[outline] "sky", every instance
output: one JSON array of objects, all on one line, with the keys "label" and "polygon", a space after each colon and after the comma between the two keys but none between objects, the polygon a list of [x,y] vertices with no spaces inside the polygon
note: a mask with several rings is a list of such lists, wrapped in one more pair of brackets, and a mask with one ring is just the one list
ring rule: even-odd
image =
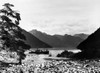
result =
[{"label": "sky", "polygon": [[72,34],[70,35],[81,33],[91,34],[92,33],[100,27],[100,0],[0,0],[0,9],[1,9],[3,4],[8,2],[13,4],[15,6],[14,9],[18,11],[21,15],[20,27],[21,27],[26,30],[29,31],[34,30],[32,29],[36,29],[40,31],[44,32],[48,34],[55,35],[53,34],[58,34],[62,35],[67,34]]}]

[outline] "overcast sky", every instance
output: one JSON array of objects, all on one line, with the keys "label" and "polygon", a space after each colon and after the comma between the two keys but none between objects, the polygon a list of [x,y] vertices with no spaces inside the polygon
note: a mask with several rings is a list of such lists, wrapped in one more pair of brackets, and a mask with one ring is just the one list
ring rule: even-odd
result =
[{"label": "overcast sky", "polygon": [[21,19],[21,23],[20,26],[24,29],[28,31],[33,30],[31,29],[36,29],[40,31],[45,32],[49,34],[70,34],[85,33],[89,34],[93,32],[98,28],[100,27],[100,0],[0,0],[0,9],[2,5],[3,4],[8,2],[11,3],[15,5],[15,10],[18,10],[20,12],[22,20]]}]

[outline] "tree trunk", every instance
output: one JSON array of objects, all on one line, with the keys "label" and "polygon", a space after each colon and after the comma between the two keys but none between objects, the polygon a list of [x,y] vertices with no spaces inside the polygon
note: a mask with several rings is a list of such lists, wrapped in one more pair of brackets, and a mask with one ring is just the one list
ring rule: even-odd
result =
[{"label": "tree trunk", "polygon": [[22,60],[20,56],[19,58],[19,64],[21,65],[22,64]]}]

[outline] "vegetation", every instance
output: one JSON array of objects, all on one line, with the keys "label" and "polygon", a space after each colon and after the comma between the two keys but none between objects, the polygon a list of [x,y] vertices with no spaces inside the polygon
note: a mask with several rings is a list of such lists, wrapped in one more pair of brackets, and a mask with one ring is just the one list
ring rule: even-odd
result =
[{"label": "vegetation", "polygon": [[17,53],[19,56],[19,64],[21,64],[21,59],[24,59],[25,57],[24,51],[29,49],[31,47],[23,42],[25,41],[23,40],[27,40],[26,39],[24,35],[23,33],[22,35],[22,29],[18,26],[19,24],[20,19],[21,21],[20,14],[16,11],[15,11],[10,8],[15,6],[14,5],[7,3],[6,3],[2,6],[4,6],[4,8],[0,10],[0,50],[4,50],[17,52]]},{"label": "vegetation", "polygon": [[72,52],[70,52],[66,50],[62,52],[62,53],[57,55],[57,57],[62,57],[71,58],[72,55],[73,57],[74,53]]},{"label": "vegetation", "polygon": [[49,51],[47,50],[43,50],[45,51],[41,50],[37,49],[37,50],[29,52],[31,55],[31,53],[34,54],[49,54]]}]

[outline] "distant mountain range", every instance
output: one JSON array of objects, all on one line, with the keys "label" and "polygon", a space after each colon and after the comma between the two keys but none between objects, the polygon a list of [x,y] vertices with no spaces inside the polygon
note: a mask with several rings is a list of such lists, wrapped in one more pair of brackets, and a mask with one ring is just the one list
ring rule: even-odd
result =
[{"label": "distant mountain range", "polygon": [[82,34],[84,33],[80,34],[76,34],[72,36],[73,35],[64,34],[66,35],[50,35],[36,30],[32,30],[31,32],[30,30],[30,33],[42,41],[52,46],[52,47],[59,48],[74,48],[81,42],[87,38],[89,36],[86,34]]},{"label": "distant mountain range", "polygon": [[31,46],[33,48],[51,48],[51,46],[47,44],[40,40],[36,37],[30,33],[24,30],[23,31],[22,33],[26,36],[26,41],[25,42]]}]

